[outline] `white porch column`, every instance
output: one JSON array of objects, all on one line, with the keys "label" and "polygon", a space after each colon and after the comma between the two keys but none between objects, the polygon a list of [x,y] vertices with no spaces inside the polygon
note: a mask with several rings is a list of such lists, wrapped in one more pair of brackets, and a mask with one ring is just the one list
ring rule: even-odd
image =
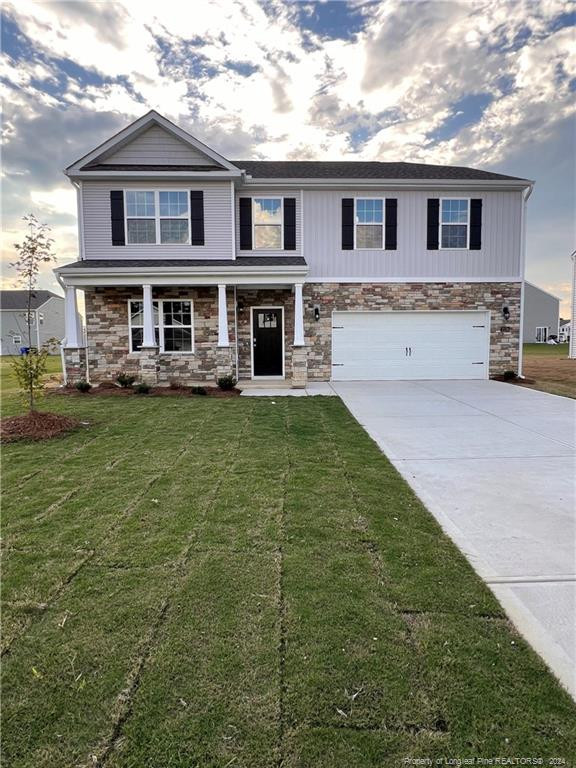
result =
[{"label": "white porch column", "polygon": [[142,286],[143,290],[143,340],[142,347],[148,348],[157,346],[155,334],[152,295],[152,288],[150,284],[145,284]]},{"label": "white porch column", "polygon": [[229,347],[228,320],[227,315],[226,284],[218,284],[218,347]]},{"label": "white porch column", "polygon": [[304,332],[303,309],[303,283],[296,283],[294,287],[295,291],[294,332],[294,347],[305,346]]},{"label": "white porch column", "polygon": [[78,348],[83,346],[83,341],[79,332],[81,326],[81,322],[78,314],[76,290],[75,286],[65,286],[65,330],[66,348]]}]

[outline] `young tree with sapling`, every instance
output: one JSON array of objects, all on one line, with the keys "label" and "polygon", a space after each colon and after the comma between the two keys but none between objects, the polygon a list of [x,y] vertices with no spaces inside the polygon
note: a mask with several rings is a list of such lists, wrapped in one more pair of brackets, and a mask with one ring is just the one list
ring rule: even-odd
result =
[{"label": "young tree with sapling", "polygon": [[32,346],[31,336],[32,324],[32,302],[34,298],[39,274],[42,266],[57,259],[52,251],[53,240],[49,235],[51,230],[46,224],[40,223],[33,213],[23,217],[27,225],[28,231],[22,242],[14,246],[18,255],[17,260],[10,265],[16,269],[20,283],[27,291],[26,319],[28,352],[13,361],[12,366],[30,412],[35,412],[38,397],[42,394],[44,386],[43,382],[47,369],[48,348],[39,349]]}]

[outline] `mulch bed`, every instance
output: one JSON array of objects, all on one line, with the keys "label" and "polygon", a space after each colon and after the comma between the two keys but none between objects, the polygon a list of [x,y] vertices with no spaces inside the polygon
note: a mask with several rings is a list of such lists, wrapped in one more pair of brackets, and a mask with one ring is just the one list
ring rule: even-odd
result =
[{"label": "mulch bed", "polygon": [[209,386],[203,387],[206,393],[205,395],[200,395],[189,386],[168,387],[152,387],[147,394],[140,394],[130,387],[120,387],[114,384],[104,383],[100,385],[95,386],[88,392],[81,392],[73,386],[67,387],[63,387],[50,391],[50,395],[63,395],[83,397],[96,396],[117,396],[124,397],[128,396],[149,397],[175,397],[190,396],[194,397],[233,398],[241,395],[241,390],[234,388],[230,390],[221,390],[220,388]]},{"label": "mulch bed", "polygon": [[0,423],[1,443],[13,442],[19,440],[42,440],[52,438],[67,433],[81,426],[81,422],[68,416],[46,412],[36,411],[21,415],[5,418]]}]

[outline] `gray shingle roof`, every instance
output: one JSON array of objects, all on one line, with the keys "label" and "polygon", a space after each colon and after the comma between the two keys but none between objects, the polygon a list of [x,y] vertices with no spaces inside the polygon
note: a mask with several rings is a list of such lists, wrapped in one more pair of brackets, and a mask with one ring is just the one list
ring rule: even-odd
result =
[{"label": "gray shingle roof", "polygon": [[159,171],[176,171],[201,172],[206,173],[218,171],[222,172],[226,170],[220,166],[196,165],[177,165],[155,164],[110,164],[103,163],[99,164],[91,164],[82,167],[81,171],[140,171],[144,172],[148,171],[152,172]]},{"label": "gray shingle roof", "polygon": [[305,258],[297,256],[255,256],[251,257],[239,257],[235,260],[227,259],[118,259],[110,260],[88,259],[64,265],[59,269],[94,269],[137,268],[176,268],[213,267],[233,267],[237,268],[257,266],[276,266],[280,267],[293,266],[307,266]]},{"label": "gray shingle roof", "polygon": [[[4,310],[24,310],[27,308],[28,294],[27,290],[2,290],[0,293],[0,308]],[[31,309],[37,309],[45,303],[50,297],[64,298],[48,290],[34,290],[31,302]]]},{"label": "gray shingle roof", "polygon": [[445,166],[399,162],[329,161],[250,161],[232,160],[233,164],[244,170],[254,178],[351,179],[452,180],[512,180],[527,181],[519,178],[476,169],[456,166]]}]

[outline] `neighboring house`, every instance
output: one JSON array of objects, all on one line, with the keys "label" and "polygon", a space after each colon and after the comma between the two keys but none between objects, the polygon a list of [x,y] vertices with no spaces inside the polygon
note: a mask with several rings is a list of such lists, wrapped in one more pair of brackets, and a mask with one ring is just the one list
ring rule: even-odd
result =
[{"label": "neighboring house", "polygon": [[89,376],[94,381],[113,378],[122,368],[151,383],[210,381],[224,373],[255,380],[285,379],[301,387],[309,380],[384,379],[482,379],[509,369],[518,370],[524,252],[523,233],[526,202],[533,186],[531,181],[474,169],[394,162],[230,161],[152,110],[65,170],[78,193],[80,260],[54,270],[67,292],[66,356],[69,378],[86,376],[76,305],[76,289],[85,291]]},{"label": "neighboring house", "polygon": [[[576,251],[571,254],[572,266],[571,314],[571,325],[576,323]],[[576,358],[576,340],[574,335],[570,333],[569,358]]]},{"label": "neighboring house", "polygon": [[558,336],[559,326],[559,313],[560,299],[548,292],[525,280],[523,318],[523,343],[545,343],[550,336]]},{"label": "neighboring house", "polygon": [[560,319],[559,330],[559,335],[558,333],[559,341],[563,343],[569,342],[571,337],[571,320],[566,320]]},{"label": "neighboring house", "polygon": [[[28,292],[24,290],[1,290],[0,295],[0,332],[1,340],[0,355],[19,355],[21,347],[42,347],[48,340],[56,338],[60,342],[64,335],[64,298],[46,290],[35,290],[31,301],[30,338],[28,338],[27,310],[28,304]],[[59,352],[58,347],[54,346],[49,349],[54,354]]]}]

